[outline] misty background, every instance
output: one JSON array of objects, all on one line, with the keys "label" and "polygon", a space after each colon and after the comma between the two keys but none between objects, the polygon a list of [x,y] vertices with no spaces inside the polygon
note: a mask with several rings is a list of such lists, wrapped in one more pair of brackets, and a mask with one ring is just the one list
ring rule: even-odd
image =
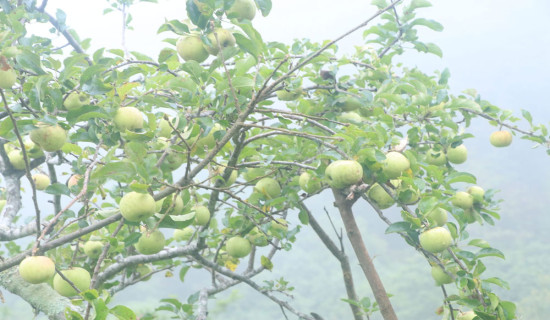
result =
[{"label": "misty background", "polygon": [[[550,88],[550,34],[550,3],[544,0],[510,1],[488,0],[449,0],[434,3],[434,7],[418,10],[418,15],[441,22],[446,29],[439,33],[428,30],[420,34],[422,41],[436,43],[443,51],[443,59],[431,55],[408,53],[398,59],[408,66],[417,66],[428,74],[448,67],[451,73],[450,88],[455,95],[468,88],[475,88],[482,98],[521,117],[521,109],[529,110],[536,122],[548,125],[550,117],[547,93]],[[550,312],[550,276],[547,271],[550,264],[549,202],[550,188],[550,173],[549,158],[544,148],[532,149],[533,143],[515,137],[511,147],[498,149],[489,144],[488,135],[497,129],[478,119],[468,130],[477,137],[465,141],[469,152],[468,161],[457,168],[477,175],[479,185],[486,189],[499,189],[497,197],[501,199],[501,218],[494,227],[488,226],[470,228],[470,239],[483,238],[506,255],[506,260],[488,258],[483,261],[488,268],[483,277],[499,277],[509,282],[511,290],[496,290],[503,299],[517,302],[520,319],[545,319]],[[376,265],[400,319],[440,319],[434,312],[442,303],[441,290],[435,286],[425,259],[395,234],[385,235],[386,226],[365,203],[357,203],[354,210],[368,249]],[[291,251],[278,253],[274,260],[274,271],[262,273],[255,281],[280,279],[283,275],[295,289],[290,304],[304,313],[315,312],[328,319],[350,319],[349,306],[340,300],[345,294],[339,263],[320,242],[309,227],[303,226]],[[318,41],[334,38],[364,21],[376,11],[367,0],[274,0],[271,14],[265,18],[258,13],[253,23],[265,41],[291,42],[294,38],[307,38]],[[100,47],[121,48],[121,18],[118,12],[102,15],[102,10],[109,5],[106,1],[50,0],[46,11],[53,13],[58,6],[66,12],[68,25],[77,31],[81,39],[92,38],[92,48],[89,53]],[[159,4],[139,3],[130,8],[133,30],[127,32],[126,44],[130,51],[139,51],[155,58],[163,47],[171,46],[161,40],[176,35],[155,33],[164,20],[185,19],[184,0],[159,0]],[[129,288],[116,296],[112,304],[126,304],[138,311],[152,311],[160,299],[172,297],[184,300],[190,294],[210,283],[209,273],[191,268],[185,283],[157,274],[151,280]],[[211,319],[243,320],[262,319],[285,319],[278,306],[245,285],[240,285],[217,296],[209,305]],[[0,319],[31,319],[31,306],[4,291],[7,302],[0,306]],[[330,228],[324,209],[331,214],[337,227],[341,227],[339,215],[332,205],[332,195],[328,192],[321,197],[326,203],[309,203],[320,224]],[[372,297],[370,289],[348,245],[347,251],[350,256],[359,297]],[[340,43],[340,53],[351,52],[354,45],[362,45],[362,29]],[[386,210],[387,217],[394,221],[399,218],[399,210]],[[290,216],[289,221],[295,227],[298,223],[297,216]],[[524,120],[517,125],[527,130],[527,124]],[[372,319],[382,319],[377,313]]]}]

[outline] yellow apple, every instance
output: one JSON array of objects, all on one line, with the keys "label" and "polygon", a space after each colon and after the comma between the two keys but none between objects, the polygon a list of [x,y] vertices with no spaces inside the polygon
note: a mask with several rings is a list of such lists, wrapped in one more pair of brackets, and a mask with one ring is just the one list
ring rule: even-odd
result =
[{"label": "yellow apple", "polygon": [[504,147],[509,146],[512,142],[513,137],[510,131],[503,130],[502,131],[498,131],[494,132],[490,135],[490,142],[493,146],[498,147]]},{"label": "yellow apple", "polygon": [[50,184],[51,182],[49,176],[45,174],[41,173],[37,174],[34,174],[32,177],[35,184],[36,189],[39,190],[43,190],[47,188]]}]

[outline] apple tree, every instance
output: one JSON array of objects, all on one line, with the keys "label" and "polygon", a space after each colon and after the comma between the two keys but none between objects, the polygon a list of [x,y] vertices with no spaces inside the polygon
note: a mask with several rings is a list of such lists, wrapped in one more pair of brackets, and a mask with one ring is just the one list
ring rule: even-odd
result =
[{"label": "apple tree", "polygon": [[[422,255],[442,294],[440,306],[434,306],[443,319],[515,319],[515,303],[499,299],[494,287],[507,287],[506,281],[489,275],[484,258],[505,256],[483,239],[470,239],[468,227],[478,223],[493,225],[499,217],[495,193],[476,185],[476,177],[458,166],[468,158],[469,125],[474,118],[485,119],[496,128],[489,141],[496,147],[506,147],[516,138],[529,139],[548,148],[549,137],[546,126],[535,124],[527,111],[522,112],[530,127],[524,129],[513,124],[521,119],[472,93],[451,94],[448,69],[432,74],[397,63],[397,57],[410,50],[441,56],[439,46],[419,40],[418,29],[443,30],[439,22],[418,16],[420,9],[431,5],[427,0],[394,1],[374,0],[373,15],[338,38],[321,43],[299,40],[289,44],[265,41],[253,25],[259,15],[269,18],[271,0],[187,0],[187,20],[167,20],[157,31],[167,44],[155,58],[127,49],[103,48],[90,53],[90,39],[83,40],[66,23],[65,12],[49,13],[47,1],[6,1],[0,1],[0,91],[3,109],[0,115],[0,170],[3,184],[0,219],[0,285],[52,319],[105,319],[110,315],[120,319],[155,318],[138,315],[127,306],[111,304],[111,297],[158,272],[174,272],[183,282],[190,267],[201,268],[213,280],[186,300],[163,300],[158,307],[183,319],[207,319],[209,298],[236,285],[247,285],[280,306],[283,311],[304,319],[322,319],[322,315],[293,307],[292,300],[280,297],[289,288],[257,283],[253,277],[274,267],[272,257],[291,249],[302,228],[312,228],[340,265],[351,319],[359,320],[379,311],[385,320],[398,319],[354,218],[353,205],[361,200],[372,207],[369,219],[382,219],[388,226],[386,232],[399,234],[415,254]],[[322,226],[305,200],[318,198],[322,202],[329,193],[340,215],[355,254],[348,257],[330,232],[331,226]],[[337,42],[355,32],[363,32],[364,40],[351,55],[338,54]],[[367,307],[354,284],[354,278],[365,276],[377,303]],[[129,9],[135,1],[111,0],[108,10],[122,13],[126,33],[130,22]],[[49,27],[52,37],[40,36],[27,31],[30,23]],[[401,217],[387,218],[386,208],[400,207]],[[51,38],[61,34],[67,45],[55,47]],[[352,274],[350,263],[359,263],[364,274]],[[286,219],[297,215],[300,224],[292,226]]]}]

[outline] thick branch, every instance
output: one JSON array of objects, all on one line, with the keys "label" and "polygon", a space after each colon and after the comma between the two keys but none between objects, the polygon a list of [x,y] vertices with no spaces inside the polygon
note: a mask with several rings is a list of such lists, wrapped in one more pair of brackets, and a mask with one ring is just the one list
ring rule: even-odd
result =
[{"label": "thick branch", "polygon": [[376,300],[379,305],[381,314],[385,320],[398,320],[385,289],[381,281],[371,258],[365,246],[360,232],[353,215],[351,208],[354,202],[353,200],[347,200],[345,195],[338,190],[332,190],[336,200],[335,205],[338,207],[350,241],[358,259],[361,267],[370,285]]}]

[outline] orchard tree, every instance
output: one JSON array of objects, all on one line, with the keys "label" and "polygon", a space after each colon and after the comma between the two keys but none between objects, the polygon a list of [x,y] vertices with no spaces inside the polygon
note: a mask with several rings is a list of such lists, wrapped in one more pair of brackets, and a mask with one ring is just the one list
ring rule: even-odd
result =
[{"label": "orchard tree", "polygon": [[[182,319],[207,319],[209,298],[236,285],[247,285],[279,305],[285,316],[290,313],[302,319],[323,319],[313,310],[297,310],[287,295],[284,279],[258,283],[254,276],[274,268],[271,258],[292,248],[301,228],[312,228],[340,265],[351,319],[365,319],[378,310],[385,320],[398,319],[356,224],[353,205],[365,201],[373,209],[368,219],[381,219],[388,225],[386,233],[398,233],[414,253],[426,258],[426,269],[441,288],[441,306],[433,306],[443,319],[515,319],[515,303],[499,299],[495,287],[508,287],[505,280],[487,275],[484,258],[505,256],[482,239],[470,239],[467,229],[473,224],[493,225],[499,217],[494,192],[476,185],[476,177],[456,166],[467,161],[468,129],[473,118],[483,118],[496,127],[489,140],[496,147],[507,147],[514,138],[529,139],[548,148],[548,128],[534,124],[528,111],[522,112],[530,127],[522,129],[513,124],[521,119],[483,99],[472,90],[459,95],[450,94],[448,69],[431,75],[396,62],[398,56],[409,50],[442,56],[439,46],[419,40],[419,29],[443,30],[440,22],[416,16],[420,8],[431,6],[427,0],[394,1],[373,0],[376,13],[336,39],[320,43],[300,39],[290,44],[264,41],[254,26],[255,15],[269,16],[271,0],[187,0],[187,20],[173,20],[159,26],[158,33],[169,44],[154,58],[125,48],[89,51],[90,40],[82,40],[65,22],[65,13],[48,11],[48,1],[0,1],[0,88],[3,110],[0,114],[0,170],[3,183],[0,220],[0,240],[4,247],[0,261],[0,285],[52,319],[105,319],[109,314],[120,319],[136,319],[136,313],[124,305],[112,305],[110,297],[160,272],[177,274],[183,282],[190,267],[201,268],[212,280],[185,300],[168,299],[159,301],[159,310],[170,311]],[[355,254],[348,257],[330,226],[320,225],[305,200],[325,201],[327,188],[333,195],[332,201],[339,212]],[[364,33],[353,54],[339,55],[336,43],[354,32]],[[365,276],[377,302],[370,306],[354,286],[354,278]],[[126,32],[132,0],[111,0],[108,10],[121,12]],[[50,39],[27,32],[30,23],[49,27]],[[393,206],[400,208],[401,216],[389,219],[384,210]],[[51,38],[62,34],[68,45],[54,48]],[[359,263],[364,274],[352,274],[351,263]],[[286,219],[293,214],[301,224],[292,226]],[[52,199],[45,204],[37,199],[41,192]],[[22,191],[22,180],[27,180],[32,188]]]}]

